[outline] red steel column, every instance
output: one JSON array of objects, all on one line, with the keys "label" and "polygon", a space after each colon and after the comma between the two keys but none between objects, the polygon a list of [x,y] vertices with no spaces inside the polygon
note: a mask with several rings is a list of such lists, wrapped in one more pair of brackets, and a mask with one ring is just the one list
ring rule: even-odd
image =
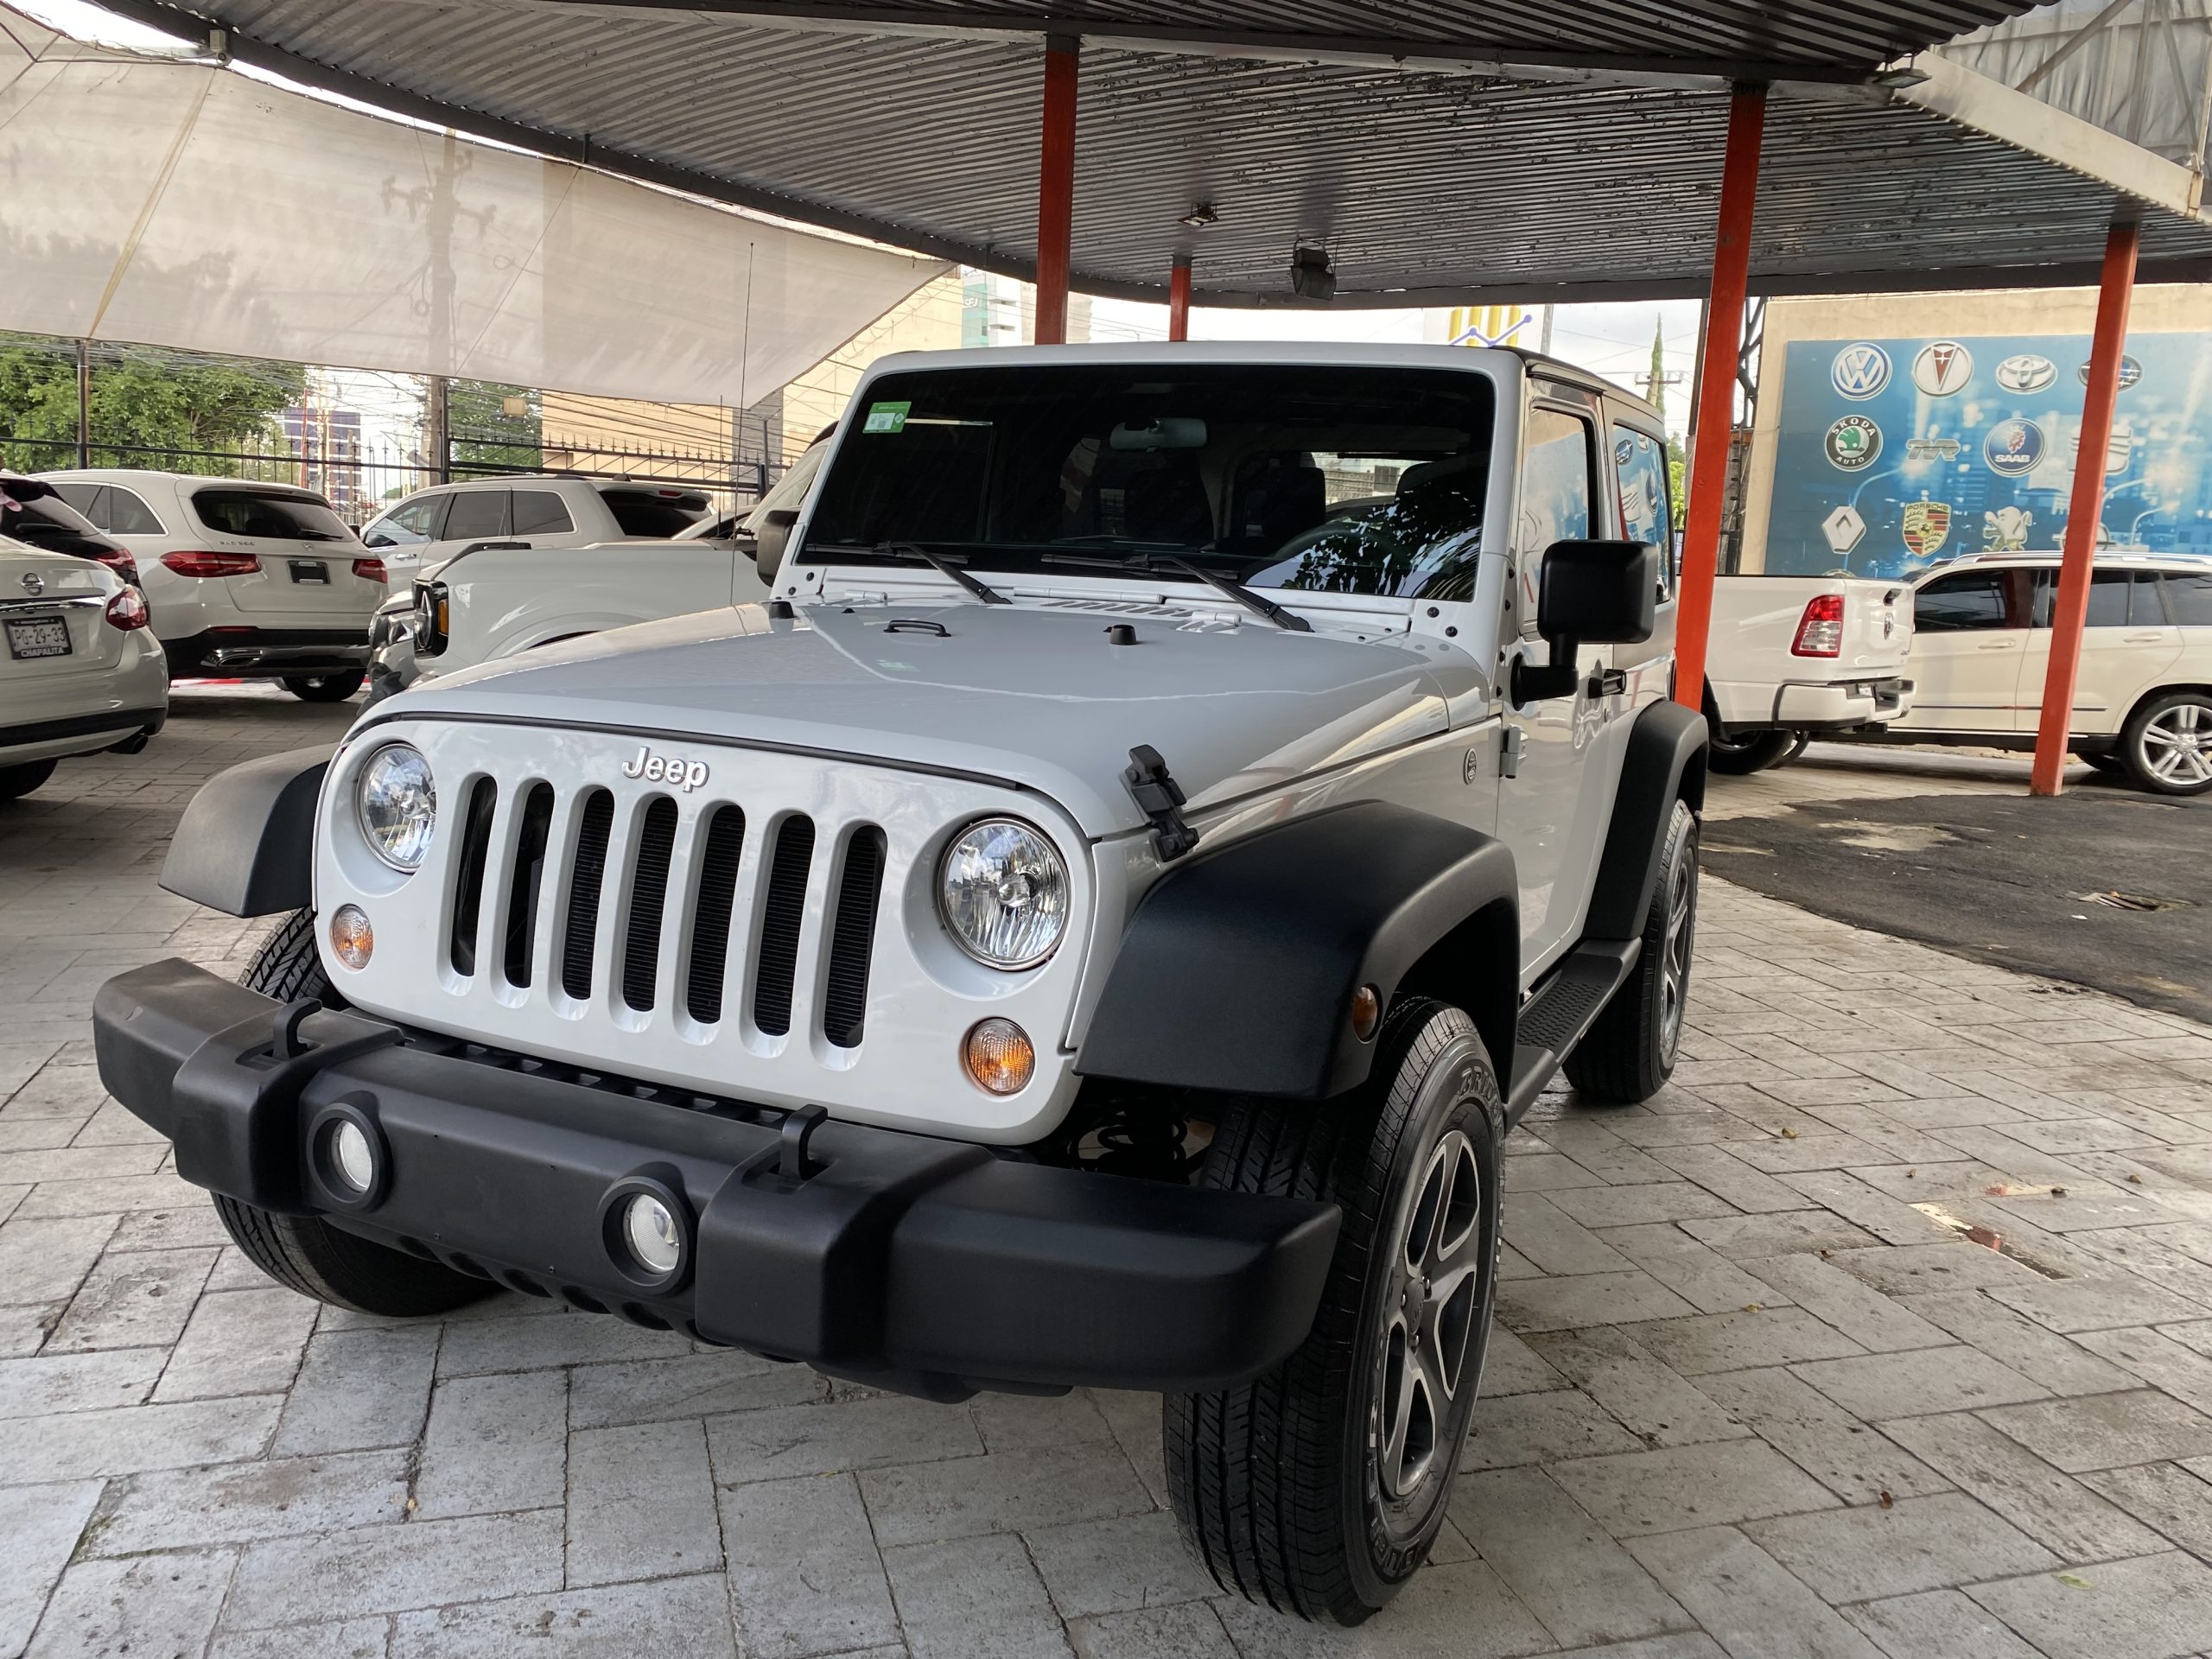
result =
[{"label": "red steel column", "polygon": [[2031,783],[2033,794],[2055,796],[2061,792],[2091,575],[2104,496],[2105,467],[2137,261],[2139,235],[2136,225],[2116,223],[2110,229],[2103,262],[2082,422]]},{"label": "red steel column", "polygon": [[1700,710],[1732,426],[1737,371],[1741,349],[1749,254],[1765,105],[1764,87],[1738,87],[1732,96],[1709,296],[1706,310],[1695,399],[1675,645],[1677,701],[1693,710]]},{"label": "red steel column", "polygon": [[1035,343],[1058,344],[1065,340],[1071,230],[1078,37],[1058,35],[1047,36],[1041,123],[1036,274]]},{"label": "red steel column", "polygon": [[1188,254],[1177,254],[1172,264],[1168,305],[1167,337],[1172,341],[1187,340],[1192,275],[1192,257]]}]

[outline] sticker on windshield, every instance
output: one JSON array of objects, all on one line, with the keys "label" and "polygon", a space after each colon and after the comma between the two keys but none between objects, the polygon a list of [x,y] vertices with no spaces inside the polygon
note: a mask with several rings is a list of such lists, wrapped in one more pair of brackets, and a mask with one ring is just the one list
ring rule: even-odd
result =
[{"label": "sticker on windshield", "polygon": [[889,401],[872,404],[865,420],[863,431],[871,434],[896,434],[902,431],[911,410],[911,401]]}]

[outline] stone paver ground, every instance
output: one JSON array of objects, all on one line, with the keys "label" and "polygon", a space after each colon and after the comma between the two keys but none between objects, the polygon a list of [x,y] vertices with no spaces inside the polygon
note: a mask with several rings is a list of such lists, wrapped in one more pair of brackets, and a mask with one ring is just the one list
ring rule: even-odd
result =
[{"label": "stone paver ground", "polygon": [[262,930],[197,911],[153,885],[162,851],[192,784],[220,763],[334,736],[346,715],[247,691],[181,696],[174,727],[145,756],[77,764],[0,823],[0,1656],[1516,1656],[1570,1651],[1630,1659],[2163,1659],[2212,1647],[2212,1032],[1845,927],[1708,880],[1687,1053],[1672,1085],[1643,1109],[1599,1110],[1548,1096],[1512,1141],[1501,1313],[1459,1493],[1434,1560],[1389,1611],[1357,1632],[1313,1630],[1219,1593],[1183,1552],[1164,1502],[1157,1399],[1100,1392],[936,1407],[826,1382],[807,1372],[506,1296],[444,1321],[346,1317],[267,1285],[226,1241],[202,1197],[168,1173],[167,1149],[101,1094],[83,1023],[93,987],[117,968],[169,953],[235,966]]}]

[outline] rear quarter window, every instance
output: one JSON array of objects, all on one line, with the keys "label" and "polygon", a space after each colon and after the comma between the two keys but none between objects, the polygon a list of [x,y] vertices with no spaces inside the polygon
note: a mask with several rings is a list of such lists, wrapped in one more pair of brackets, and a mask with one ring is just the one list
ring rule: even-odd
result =
[{"label": "rear quarter window", "polygon": [[574,531],[574,523],[557,493],[548,491],[515,490],[512,499],[512,532],[517,535],[566,533]]},{"label": "rear quarter window", "polygon": [[2166,606],[2174,623],[2179,626],[2212,627],[2212,573],[2200,574],[2167,573],[2163,581]]}]

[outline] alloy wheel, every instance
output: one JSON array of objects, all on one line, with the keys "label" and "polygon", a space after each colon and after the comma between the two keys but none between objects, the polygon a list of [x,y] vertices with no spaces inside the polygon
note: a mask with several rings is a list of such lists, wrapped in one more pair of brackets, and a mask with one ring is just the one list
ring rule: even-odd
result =
[{"label": "alloy wheel", "polygon": [[1696,850],[1694,841],[1687,842],[1670,876],[1662,964],[1659,1036],[1662,1055],[1670,1062],[1676,1051],[1681,1031],[1694,949]]},{"label": "alloy wheel", "polygon": [[2212,705],[2184,702],[2159,714],[2145,726],[2139,741],[2145,770],[2164,783],[2186,787],[2212,780]]},{"label": "alloy wheel", "polygon": [[1414,1203],[1393,1249],[1374,1394],[1379,1484],[1386,1498],[1408,1503],[1452,1465],[1457,1449],[1444,1444],[1461,1390],[1475,1384],[1465,1366],[1478,1310],[1481,1270],[1481,1176],[1474,1149],[1465,1132],[1454,1128],[1443,1135],[1427,1160]]}]

